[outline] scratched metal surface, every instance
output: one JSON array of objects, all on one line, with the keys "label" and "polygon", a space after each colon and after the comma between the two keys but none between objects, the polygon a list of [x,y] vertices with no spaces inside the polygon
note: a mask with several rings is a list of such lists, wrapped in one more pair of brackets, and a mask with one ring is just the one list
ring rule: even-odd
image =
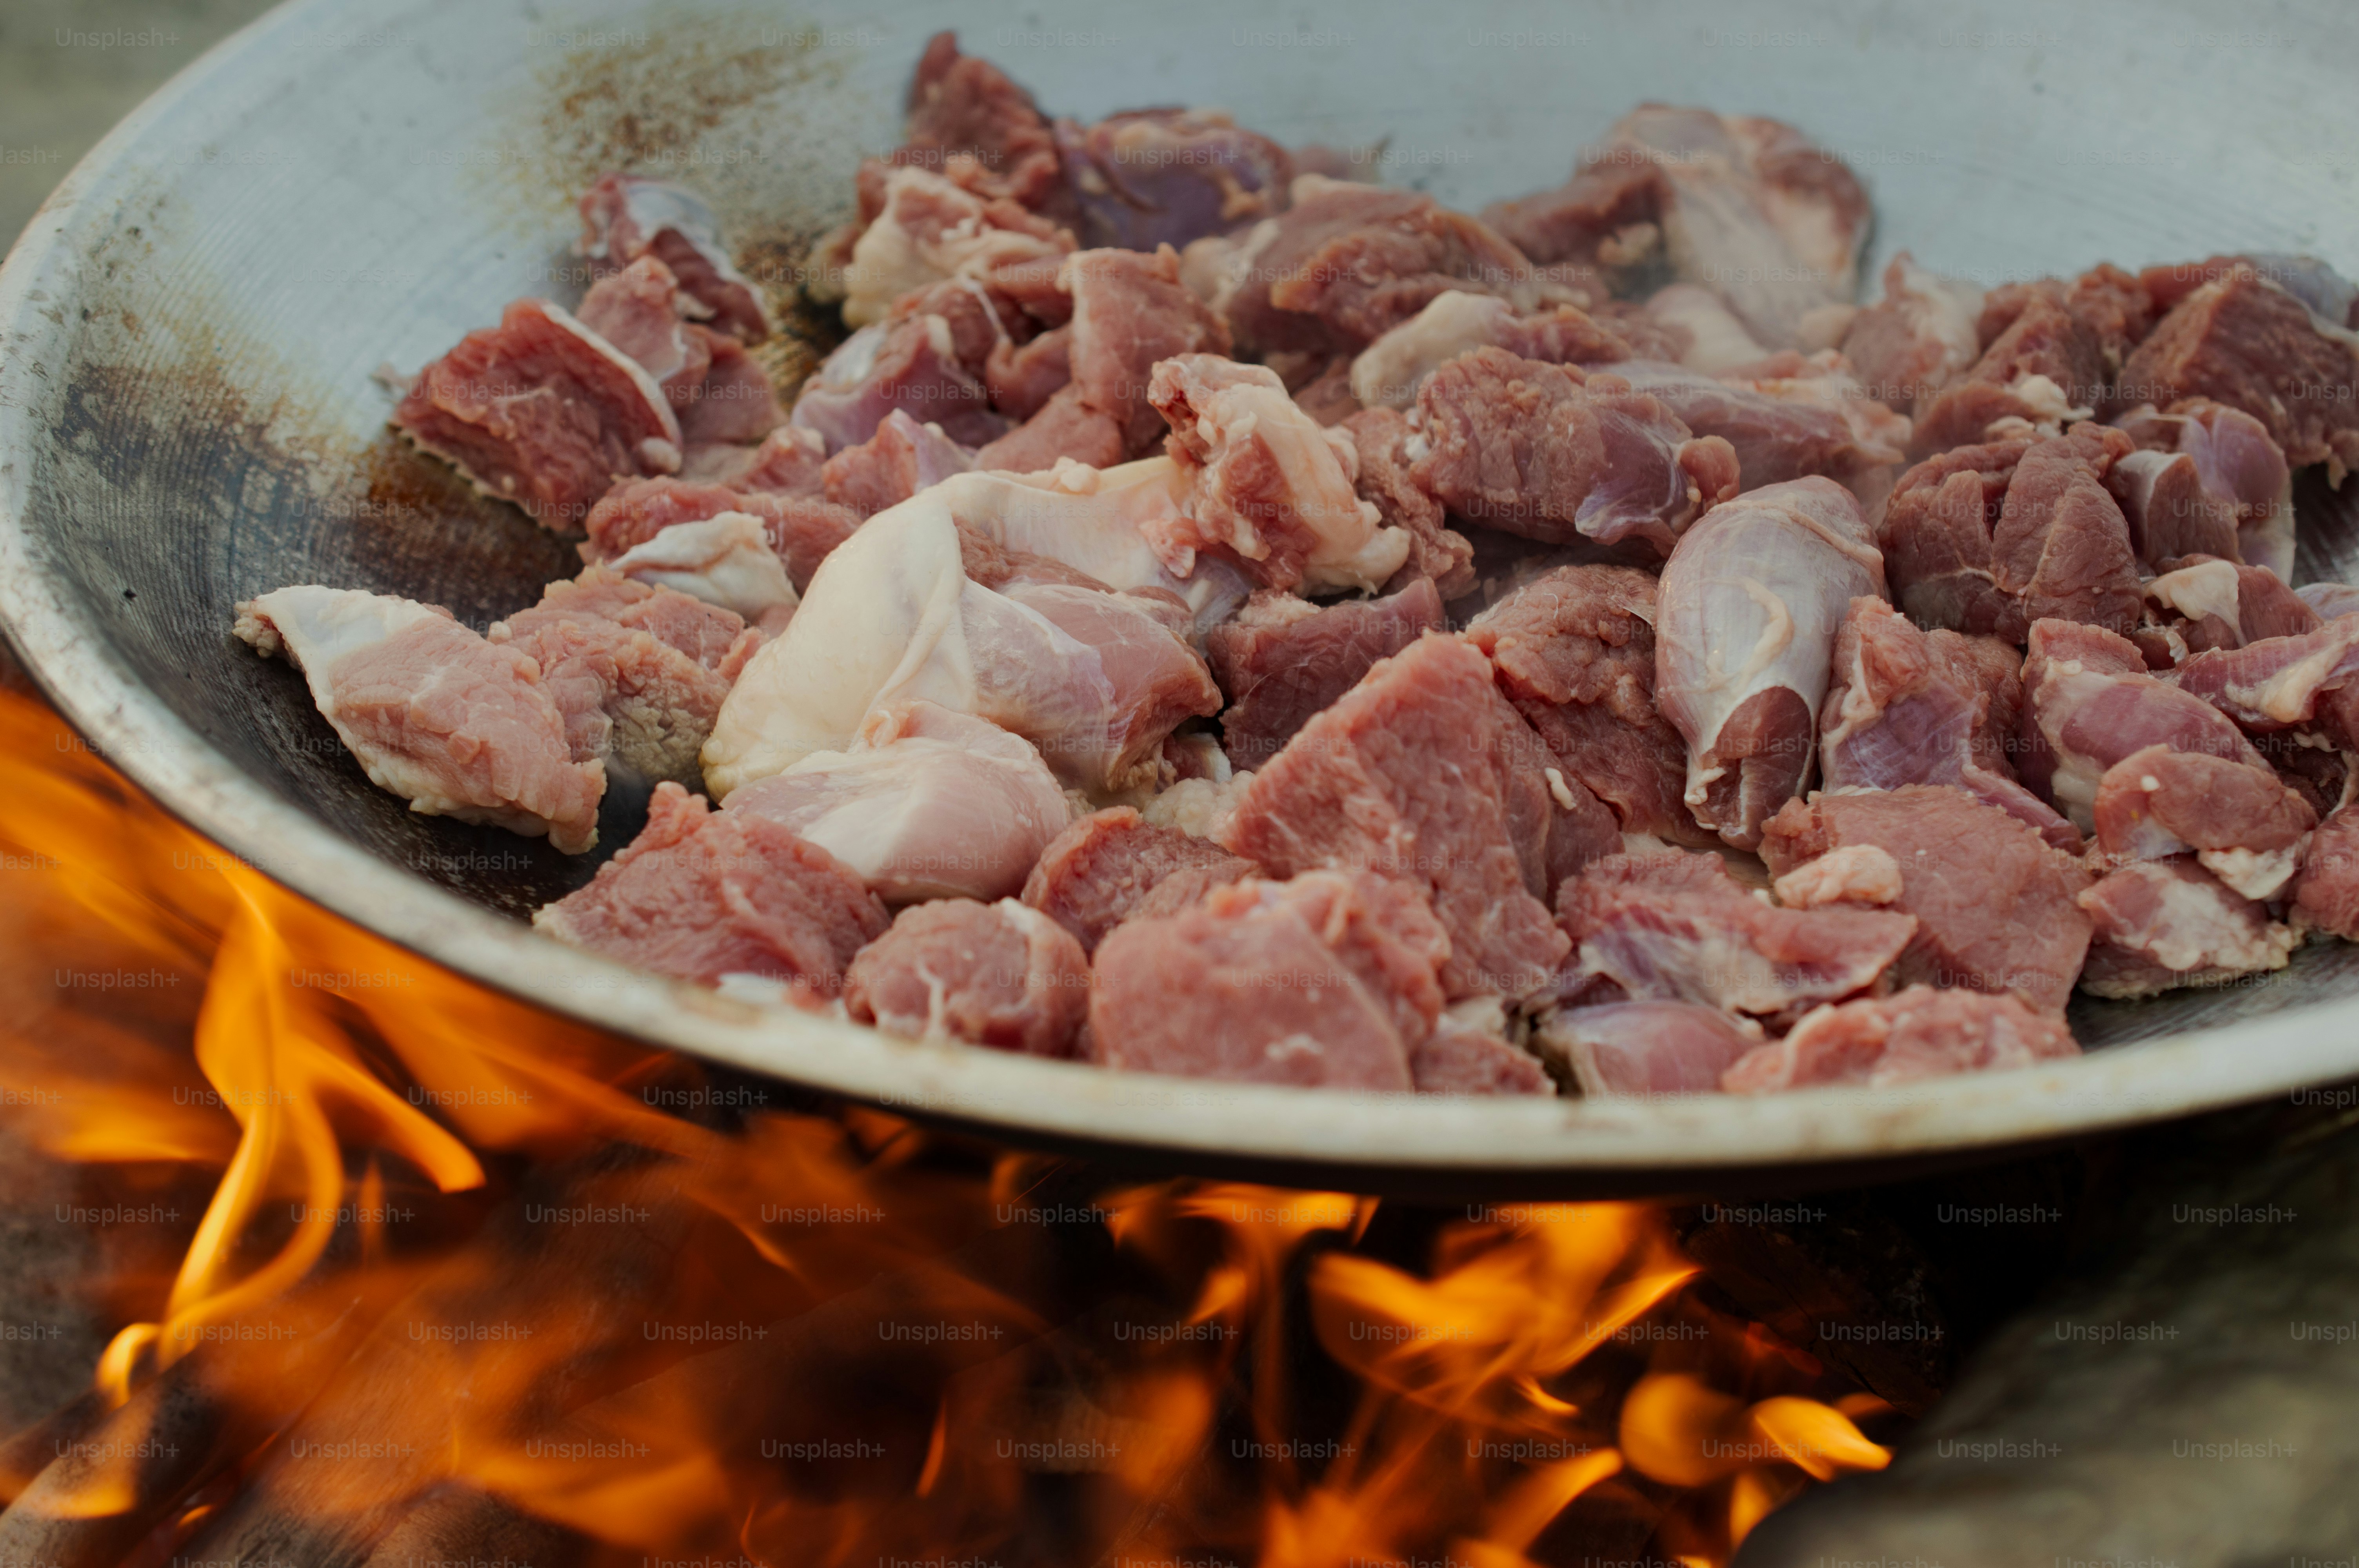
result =
[{"label": "scratched metal surface", "polygon": [[[2359,268],[2359,110],[2339,64],[2359,55],[2359,15],[2331,5],[2257,8],[2223,33],[2192,3],[1982,5],[1974,17],[1845,4],[1687,7],[1474,4],[1448,8],[1038,4],[1017,15],[923,0],[876,15],[788,12],[690,1],[552,5],[531,0],[308,0],[269,15],[164,89],[69,178],[0,272],[0,611],[28,665],[85,732],[172,808],[272,874],[434,957],[568,1011],[812,1085],[1021,1138],[1124,1148],[1192,1167],[1530,1190],[1667,1187],[1697,1172],[1842,1170],[2144,1119],[2358,1072],[2359,950],[2317,946],[2264,983],[2139,1004],[2082,1003],[2074,1024],[2100,1055],[2071,1069],[1884,1094],[1668,1106],[1398,1104],[1154,1080],[886,1041],[848,1027],[772,1020],[585,958],[532,935],[517,918],[592,871],[531,840],[416,816],[364,782],[283,665],[257,660],[227,636],[234,600],[300,580],[385,589],[443,603],[480,628],[572,568],[570,547],[387,439],[378,364],[414,369],[521,294],[577,295],[570,194],[609,166],[671,173],[713,200],[743,261],[791,324],[771,363],[790,381],[831,341],[827,319],[794,305],[808,242],[843,214],[857,157],[892,143],[907,70],[928,32],[951,24],[1059,110],[1088,116],[1138,103],[1216,103],[1284,140],[1368,148],[1384,176],[1469,207],[1560,180],[1581,146],[1638,99],[1682,100],[1793,119],[1860,169],[1878,200],[1877,245],[1983,281],[2240,249],[2307,250]],[[2302,571],[2324,576],[2359,566],[2359,529],[2341,497],[2305,482]],[[638,803],[612,801],[604,846],[628,840]]]}]

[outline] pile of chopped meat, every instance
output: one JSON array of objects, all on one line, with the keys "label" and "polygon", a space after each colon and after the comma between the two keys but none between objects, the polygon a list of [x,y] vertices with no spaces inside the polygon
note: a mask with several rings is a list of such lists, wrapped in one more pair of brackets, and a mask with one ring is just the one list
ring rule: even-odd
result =
[{"label": "pile of chopped meat", "polygon": [[2313,938],[2359,939],[2359,588],[2294,584],[2293,471],[2359,466],[2359,292],[2315,259],[2257,254],[1978,287],[1897,254],[1872,305],[1856,302],[1870,200],[1846,166],[1782,123],[1647,103],[1580,154],[1563,186],[1468,215],[1419,193],[1333,178],[1349,161],[1189,109],[1061,119],[944,33],[918,64],[903,145],[860,166],[853,217],[819,245],[848,335],[787,404],[756,357],[772,316],[693,192],[616,172],[581,197],[583,297],[519,300],[407,382],[392,426],[479,489],[581,543],[583,571],[480,632],[437,607],[343,587],[282,586],[239,605],[236,635],[292,665],[368,778],[414,807],[592,849],[604,791],[622,781],[651,800],[644,829],[534,923],[556,939],[665,975],[928,1039],[1158,1073],[1362,1090],[1628,1097],[1884,1084],[2074,1056],[2065,1004],[2256,979]]}]

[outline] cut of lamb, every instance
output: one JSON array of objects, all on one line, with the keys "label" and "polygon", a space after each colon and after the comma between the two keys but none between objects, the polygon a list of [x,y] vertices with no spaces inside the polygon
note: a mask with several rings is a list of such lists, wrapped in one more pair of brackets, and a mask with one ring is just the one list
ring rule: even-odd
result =
[{"label": "cut of lamb", "polygon": [[2254,642],[2315,632],[2325,624],[2318,612],[2271,570],[2212,557],[2197,556],[2170,562],[2170,568],[2142,584],[2142,592],[2159,622],[2176,631],[2188,650],[2236,649]]},{"label": "cut of lamb", "polygon": [[711,355],[710,368],[679,416],[688,453],[702,467],[712,460],[705,455],[717,450],[734,450],[763,440],[786,419],[766,370],[736,340],[699,327]]},{"label": "cut of lamb", "polygon": [[2170,672],[2169,679],[2181,692],[2193,695],[2246,728],[2258,731],[2318,727],[2332,732],[2346,751],[2359,745],[2353,676],[2359,674],[2359,617],[2344,617],[2305,633],[2261,639],[2233,649],[2217,649],[2191,654]]},{"label": "cut of lamb", "polygon": [[2247,899],[2273,899],[2294,875],[2317,816],[2310,805],[2268,768],[2158,744],[2132,753],[2108,768],[2100,782],[2093,807],[2096,844],[2112,860],[2157,860],[2192,851],[2204,869]]},{"label": "cut of lamb", "polygon": [[840,344],[801,388],[790,421],[821,436],[830,454],[869,441],[888,414],[900,408],[964,445],[981,446],[1007,434],[1011,422],[991,408],[989,388],[960,362],[948,323],[940,315],[926,314],[863,327]]},{"label": "cut of lamb", "polygon": [[2359,612],[2359,587],[2341,581],[2321,580],[2303,585],[2295,590],[2298,597],[2311,607],[2324,621],[2337,620],[2343,616]]},{"label": "cut of lamb", "polygon": [[2048,846],[2031,827],[1954,786],[1910,786],[1891,790],[1827,792],[1788,804],[1766,827],[1760,853],[1781,881],[1821,860],[1866,845],[1883,850],[1899,871],[1900,890],[1884,907],[1915,917],[1915,936],[1891,969],[1895,982],[2016,994],[2043,1011],[2061,1011],[2082,963],[2091,925],[2073,900],[2089,879],[2075,860]]},{"label": "cut of lamb", "polygon": [[2095,935],[2080,984],[2089,994],[2112,999],[2142,998],[2174,989],[2219,984],[2240,976],[2284,968],[2299,939],[2288,926],[2270,919],[2266,905],[2239,893],[2186,857],[2130,861],[2079,894],[2079,903],[2094,921]]},{"label": "cut of lamb", "polygon": [[234,634],[265,655],[280,654],[303,673],[315,704],[375,784],[409,801],[414,811],[498,826],[527,836],[546,836],[563,853],[581,853],[594,846],[606,773],[598,759],[577,757],[568,737],[568,718],[539,667],[521,652],[488,643],[441,609],[386,595],[307,586],[281,589],[237,604]]},{"label": "cut of lamb", "polygon": [[2077,852],[2082,837],[2070,822],[2017,781],[2010,756],[2019,727],[2023,700],[2019,654],[1998,639],[1940,630],[1920,632],[1882,599],[1854,599],[1836,637],[1829,690],[1820,716],[1821,784],[1828,790],[1893,789],[1910,784],[1954,784],[2029,826],[2058,849]]},{"label": "cut of lamb", "polygon": [[1082,787],[1121,788],[1155,762],[1163,738],[1186,717],[1217,711],[1220,695],[1200,659],[1144,598],[1060,584],[1013,584],[1003,593],[972,582],[964,570],[959,526],[945,508],[927,503],[974,474],[947,482],[868,522],[821,566],[787,632],[758,652],[725,703],[704,757],[708,784],[724,800],[739,786],[786,769],[815,752],[844,750],[878,707],[921,699],[988,719],[1038,744],[1060,778]]},{"label": "cut of lamb", "polygon": [[1658,290],[1643,303],[1647,317],[1678,343],[1678,352],[1669,355],[1640,354],[1633,357],[1663,360],[1712,377],[1738,371],[1769,358],[1771,350],[1756,339],[1717,292],[1699,285],[1675,282]]},{"label": "cut of lamb", "polygon": [[1977,326],[1984,304],[1984,290],[1972,283],[1943,277],[1918,265],[1906,250],[1890,261],[1883,276],[1884,297],[1854,317],[1841,343],[1842,351],[1875,401],[1905,416],[1965,373],[1982,355]]},{"label": "cut of lamb", "polygon": [[609,561],[612,570],[647,586],[675,590],[734,613],[767,638],[781,633],[799,600],[784,564],[771,546],[762,520],[745,512],[723,512],[711,518],[671,526]]},{"label": "cut of lamb", "polygon": [[1356,353],[1449,290],[1498,294],[1524,311],[1547,304],[1582,302],[1542,277],[1518,250],[1477,219],[1444,209],[1425,194],[1303,174],[1292,182],[1288,210],[1236,235],[1201,239],[1188,246],[1182,270],[1192,289],[1225,319],[1239,352],[1266,356],[1280,351],[1325,356]]},{"label": "cut of lamb", "polygon": [[[2042,794],[2085,832],[2093,828],[2096,795],[2104,773],[2125,757],[2156,744],[2266,768],[2267,763],[2230,718],[2199,694],[2150,675],[2136,644],[2102,628],[2060,621],[2039,621],[2031,626],[2023,678],[2026,697],[2018,772],[2025,784]],[[2234,653],[2198,654],[2173,677],[2183,682],[2191,667],[2199,679],[2223,667],[2212,661],[2246,658],[2258,650],[2265,658],[2276,644],[2264,643]]]},{"label": "cut of lamb", "polygon": [[1122,112],[1084,127],[1071,120],[1059,120],[1053,127],[1085,244],[1151,253],[1159,245],[1184,246],[1198,238],[1223,233],[1285,210],[1296,168],[1286,148],[1257,133],[1236,126],[1227,114],[1215,111],[1179,108]]},{"label": "cut of lamb", "polygon": [[2157,324],[2122,367],[2118,403],[2150,403],[2166,409],[2182,399],[2201,396],[2256,417],[2292,467],[2324,462],[2333,483],[2359,459],[2359,358],[2352,333],[2340,323],[2322,323],[2299,298],[2246,267],[2196,288]]},{"label": "cut of lamb", "polygon": [[754,446],[708,445],[689,452],[679,477],[685,481],[726,486],[750,492],[762,492],[782,497],[819,497],[822,492],[822,465],[828,450],[824,439],[814,430],[793,425],[779,425]]},{"label": "cut of lamb", "polygon": [[1059,258],[1073,249],[1071,232],[1003,199],[987,200],[929,170],[904,166],[886,176],[877,213],[852,245],[845,273],[844,321],[856,328],[882,322],[900,297],[951,277],[992,279],[1006,269]]},{"label": "cut of lamb", "polygon": [[1352,360],[1348,374],[1352,396],[1364,408],[1410,409],[1425,377],[1448,361],[1484,346],[1497,347],[1520,358],[1549,363],[1601,364],[1636,357],[1626,341],[1575,306],[1560,306],[1538,315],[1519,314],[1507,300],[1490,295],[1455,289],[1440,295],[1411,319],[1387,331]]},{"label": "cut of lamb", "polygon": [[1758,844],[1761,822],[1803,787],[1816,751],[1816,717],[1826,693],[1836,633],[1854,597],[1884,594],[1883,564],[1855,499],[1831,480],[1814,476],[1752,491],[1707,513],[1683,535],[1664,569],[1656,618],[1657,704],[1689,744],[1686,803],[1697,820],[1736,849]]},{"label": "cut of lamb", "polygon": [[1071,384],[1072,330],[1070,323],[1036,335],[1019,345],[1010,337],[995,342],[985,356],[984,380],[994,408],[1014,420],[1028,421]]},{"label": "cut of lamb", "polygon": [[853,956],[886,931],[889,923],[882,904],[832,856],[777,824],[756,816],[709,810],[702,798],[669,781],[656,787],[644,829],[580,889],[535,913],[535,927],[577,947],[658,974],[712,986],[728,974],[753,974],[778,979],[813,999],[833,997]]},{"label": "cut of lamb", "polygon": [[1006,898],[987,904],[967,898],[946,898],[902,910],[888,931],[854,957],[844,978],[843,997],[850,1018],[896,1034],[922,1040],[946,1040],[1048,1057],[1067,1057],[1086,1015],[1090,988],[1089,961],[1071,935],[1035,911]]},{"label": "cut of lamb", "polygon": [[1723,1073],[1763,1042],[1760,1024],[1711,1006],[1679,1000],[1639,1000],[1549,1011],[1536,1025],[1535,1045],[1573,1080],[1586,1097],[1648,1098],[1718,1092]]},{"label": "cut of lamb", "polygon": [[1779,908],[1756,898],[1731,875],[1717,854],[1672,852],[1605,857],[1559,890],[1560,924],[1575,946],[1578,972],[1609,978],[1634,1000],[1684,1002],[1773,1018],[1791,1018],[1810,1007],[1866,991],[1912,941],[1918,924],[1908,914],[1835,904],[1808,909]]},{"label": "cut of lamb", "polygon": [[745,343],[760,342],[771,330],[758,292],[737,269],[720,243],[715,217],[701,198],[676,184],[611,172],[594,182],[578,202],[585,229],[575,249],[599,267],[621,268],[648,256],[661,263],[698,308],[694,314],[716,330]]},{"label": "cut of lamb", "polygon": [[1631,542],[1658,557],[1668,555],[1683,529],[1703,510],[1737,493],[1741,475],[1735,451],[1720,437],[1696,437],[1665,404],[1603,373],[1585,379],[1578,368],[1545,364],[1486,347],[1446,362],[1427,379],[1418,399],[1427,451],[1411,468],[1411,480],[1456,514],[1515,535],[1559,545],[1584,539],[1609,546]]},{"label": "cut of lamb", "polygon": [[731,687],[763,640],[734,612],[668,588],[634,579],[611,567],[590,567],[576,579],[549,583],[539,603],[491,626],[486,638],[535,659],[545,684],[565,716],[568,738],[577,761],[603,758],[611,777],[647,784],[664,780],[700,784],[699,754]]},{"label": "cut of lamb", "polygon": [[1122,430],[1125,456],[1146,455],[1160,445],[1167,427],[1150,396],[1150,379],[1160,362],[1181,356],[1226,356],[1232,344],[1224,323],[1180,283],[1177,254],[1166,247],[1151,252],[1104,250],[1077,252],[1065,260],[1059,282],[1073,298],[1069,354],[1071,379],[1083,403],[1112,418]]},{"label": "cut of lamb", "polygon": [[1064,829],[1071,814],[1061,787],[1032,744],[992,723],[921,700],[876,708],[846,750],[812,752],[780,773],[749,783],[729,795],[726,811],[765,816],[830,852],[889,904],[953,896],[989,900],[1014,895],[1048,844]]},{"label": "cut of lamb", "polygon": [[391,423],[421,449],[450,462],[483,494],[516,503],[545,526],[560,531],[579,530],[592,506],[616,481],[675,473],[681,464],[684,437],[659,384],[636,362],[552,303],[523,298],[506,307],[499,327],[471,331],[452,351],[419,373],[395,410]]},{"label": "cut of lamb", "polygon": [[2320,930],[2348,940],[2359,941],[2359,804],[2345,805],[2329,816],[2313,835],[2290,892],[2289,918],[2299,931]]},{"label": "cut of lamb", "polygon": [[[2180,527],[2160,529],[2141,558],[2157,565],[2172,554],[2210,554],[2269,569],[2289,581],[2295,566],[2296,526],[2291,496],[2291,471],[2284,453],[2263,421],[2238,408],[2199,396],[2173,404],[2169,413],[2158,413],[2149,404],[2125,413],[2114,421],[2136,438],[2142,450],[2120,460],[2148,491],[2148,506],[2170,507],[2162,519]],[[2223,513],[2233,532],[2234,548],[2224,546],[2217,535]],[[2166,548],[2174,531],[2180,535],[2177,549]],[[2123,482],[2108,476],[2120,495]]]},{"label": "cut of lamb", "polygon": [[1079,387],[1068,384],[1061,386],[1018,427],[980,448],[974,460],[977,469],[1015,473],[1037,473],[1051,470],[1066,460],[1097,470],[1122,465],[1126,450],[1122,426],[1112,416],[1087,405]]},{"label": "cut of lamb", "polygon": [[1411,440],[1417,434],[1399,412],[1390,409],[1366,409],[1347,417],[1341,427],[1353,440],[1356,456],[1355,489],[1361,499],[1375,505],[1383,525],[1403,529],[1410,537],[1408,555],[1391,583],[1398,585],[1404,578],[1430,577],[1444,601],[1454,600],[1474,586],[1472,541],[1446,525],[1443,505],[1412,479]]},{"label": "cut of lamb", "polygon": [[654,256],[644,256],[619,271],[608,274],[591,286],[574,314],[581,324],[636,362],[658,384],[676,414],[684,415],[712,365],[712,355],[706,335],[685,318],[676,304],[679,291],[670,269]]},{"label": "cut of lamb", "polygon": [[827,459],[821,471],[825,500],[864,518],[897,504],[953,475],[972,470],[976,453],[948,438],[939,425],[919,423],[902,409],[895,408],[882,419],[874,437],[861,445],[844,448]]},{"label": "cut of lamb", "polygon": [[[1756,367],[1751,374],[1718,378],[1661,362],[1634,361],[1610,367],[1637,393],[1657,398],[1698,437],[1727,439],[1738,458],[1740,492],[1813,474],[1827,476],[1856,491],[1873,482],[1873,476],[1903,461],[1908,436],[1906,423],[1864,397],[1844,390],[1858,385],[1838,368],[1788,355]],[[1822,381],[1825,396],[1813,392]]]},{"label": "cut of lamb", "polygon": [[781,559],[797,591],[804,590],[824,557],[851,535],[861,521],[855,513],[809,495],[787,495],[667,478],[627,481],[608,492],[588,514],[584,525],[590,539],[584,556],[609,560],[647,544],[672,526],[712,520],[726,514],[746,514],[758,519],[770,549]]},{"label": "cut of lamb", "polygon": [[2078,1056],[2080,1048],[2060,1019],[2033,1011],[2012,996],[1937,989],[1919,985],[1887,998],[1865,999],[1817,1010],[1779,1040],[1756,1048],[1723,1075],[1723,1088],[1733,1093],[1758,1094],[1829,1085],[1886,1086],[1970,1072],[2006,1070]]},{"label": "cut of lamb", "polygon": [[1652,159],[1624,148],[1587,148],[1564,186],[1486,208],[1482,217],[1538,265],[1568,264],[1593,268],[1609,277],[1618,277],[1656,264],[1660,247],[1661,178]]},{"label": "cut of lamb", "polygon": [[1411,540],[1405,531],[1382,526],[1377,506],[1359,499],[1353,483],[1357,450],[1347,433],[1322,428],[1295,406],[1275,372],[1202,352],[1165,359],[1154,366],[1147,397],[1170,426],[1169,449],[1184,486],[1179,516],[1149,519],[1141,529],[1177,576],[1190,573],[1199,550],[1234,558],[1263,587],[1374,590],[1390,578],[1406,560]]},{"label": "cut of lamb", "polygon": [[1657,579],[1649,573],[1619,566],[1560,567],[1510,592],[1468,623],[1466,640],[1492,658],[1500,688],[1541,737],[1559,769],[1613,809],[1621,830],[1702,848],[1717,839],[1698,825],[1685,805],[1686,746],[1655,705]]},{"label": "cut of lamb", "polygon": [[2089,419],[2105,401],[2109,381],[2102,340],[2097,331],[2050,295],[2036,292],[2018,299],[2019,311],[2003,331],[1985,341],[1982,354],[1967,371],[1928,401],[1916,405],[1913,448],[1920,455],[1939,454],[1962,446],[1990,443],[2021,436],[2053,436],[2071,422]]},{"label": "cut of lamb", "polygon": [[884,158],[865,161],[857,182],[863,219],[875,217],[888,175],[900,166],[939,169],[975,195],[1062,215],[1071,200],[1055,135],[1030,95],[991,62],[959,52],[955,32],[945,30],[930,36],[908,88],[903,145]]},{"label": "cut of lamb", "polygon": [[1450,940],[1444,984],[1453,999],[1480,994],[1518,997],[1543,985],[1569,948],[1543,902],[1564,870],[1619,844],[1613,815],[1576,783],[1549,775],[1546,748],[1494,687],[1489,660],[1457,639],[1431,633],[1375,666],[1362,683],[1312,719],[1258,773],[1215,836],[1222,845],[1278,876],[1321,869],[1364,869],[1400,877],[1428,891]]},{"label": "cut of lamb", "polygon": [[1413,1087],[1419,1094],[1491,1097],[1554,1094],[1554,1087],[1538,1059],[1506,1037],[1506,1011],[1496,998],[1459,1003],[1444,1010],[1429,1036],[1410,1050],[1409,1065]]},{"label": "cut of lamb", "polygon": [[1377,661],[1399,652],[1428,631],[1446,631],[1440,598],[1430,580],[1420,578],[1398,594],[1371,600],[1347,600],[1321,608],[1283,592],[1258,591],[1239,615],[1208,631],[1205,648],[1213,674],[1228,701],[1222,714],[1223,745],[1234,767],[1257,769],[1284,747],[1307,721],[1350,690]]},{"label": "cut of lamb", "polygon": [[1082,817],[1064,829],[1040,852],[1021,892],[1022,902],[1054,919],[1093,953],[1107,933],[1156,900],[1161,907],[1151,913],[1175,914],[1214,888],[1256,873],[1253,865],[1203,838],[1146,821],[1136,808],[1117,806]]},{"label": "cut of lamb", "polygon": [[1087,1048],[1105,1066],[1218,1078],[1399,1092],[1411,1089],[1410,1054],[1430,1034],[1444,1001],[1440,973],[1452,944],[1414,885],[1361,871],[1309,871],[1283,882],[1249,880],[1213,889],[1200,903],[1170,916],[1134,918],[1108,934],[1094,955]]}]

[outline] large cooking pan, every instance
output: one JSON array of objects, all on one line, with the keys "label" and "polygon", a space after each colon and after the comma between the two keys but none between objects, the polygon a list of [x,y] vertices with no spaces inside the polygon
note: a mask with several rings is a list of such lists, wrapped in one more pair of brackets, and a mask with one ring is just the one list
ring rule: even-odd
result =
[{"label": "large cooking pan", "polygon": [[[1573,1193],[1801,1183],[2154,1119],[2359,1074],[2359,948],[2317,946],[2264,984],[2142,1004],[2084,1004],[2074,1023],[2093,1054],[2067,1065],[1886,1090],[1661,1103],[1419,1101],[1169,1080],[884,1039],[852,1026],[769,1016],[599,961],[534,935],[519,917],[592,872],[538,842],[415,816],[364,781],[284,665],[257,659],[228,636],[233,600],[289,582],[364,586],[444,603],[478,628],[575,568],[568,547],[388,442],[376,365],[419,366],[521,293],[574,294],[570,196],[609,166],[670,171],[715,200],[749,271],[787,298],[806,242],[842,214],[857,156],[893,141],[903,80],[927,32],[951,24],[1059,110],[1089,115],[1154,101],[1223,104],[1285,141],[1382,147],[1386,175],[1469,207],[1560,179],[1580,146],[1636,100],[1666,98],[1790,118],[1862,170],[1878,200],[1880,245],[1981,280],[2245,249],[2302,250],[2359,265],[2355,15],[2328,0],[2234,21],[2181,0],[1931,6],[1658,7],[1640,5],[1293,7],[1036,3],[1004,21],[937,0],[821,16],[715,3],[549,6],[528,0],[304,0],[247,28],[174,81],[104,141],[42,211],[0,275],[0,606],[21,655],[92,742],[189,822],[289,885],[429,957],[556,1010],[794,1083],[1040,1143],[1116,1150],[1168,1165],[1402,1190]],[[2305,574],[2332,575],[2359,542],[2318,486],[2306,488]],[[628,803],[609,803],[607,848],[636,828]]]}]

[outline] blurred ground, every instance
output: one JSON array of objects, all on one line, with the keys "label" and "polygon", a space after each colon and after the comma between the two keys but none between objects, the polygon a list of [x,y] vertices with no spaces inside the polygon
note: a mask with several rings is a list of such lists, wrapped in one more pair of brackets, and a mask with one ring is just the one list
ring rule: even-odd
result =
[{"label": "blurred ground", "polygon": [[270,0],[0,0],[0,243],[11,246],[47,195],[92,146],[149,93],[214,43],[269,8]]}]

